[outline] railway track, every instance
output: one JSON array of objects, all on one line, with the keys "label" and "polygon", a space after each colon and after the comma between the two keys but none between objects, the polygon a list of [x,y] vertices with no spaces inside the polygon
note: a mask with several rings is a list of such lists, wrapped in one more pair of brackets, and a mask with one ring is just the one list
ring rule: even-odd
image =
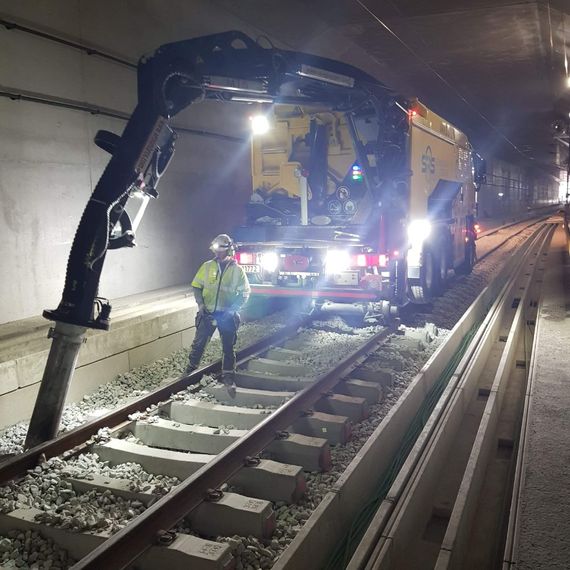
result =
[{"label": "railway track", "polygon": [[[310,373],[316,362],[301,364],[303,341],[296,334],[309,323],[301,320],[239,353],[238,391],[234,400],[216,383],[195,384],[201,374],[216,373],[219,362],[164,386],[147,396],[8,461],[0,463],[0,483],[22,478],[27,470],[43,478],[53,465],[64,474],[63,489],[69,497],[119,497],[132,512],[131,523],[117,522],[99,530],[95,516],[69,524],[59,504],[47,515],[29,504],[1,515],[0,534],[39,532],[66,548],[78,562],[74,568],[124,568],[136,558],[138,568],[155,568],[162,564],[210,568],[233,568],[232,541],[220,542],[203,537],[247,535],[257,557],[239,557],[237,567],[307,568],[319,567],[344,534],[344,528],[357,516],[377,484],[377,476],[371,476],[371,468],[381,474],[402,451],[397,448],[423,406],[419,394],[445,370],[448,361],[459,350],[466,332],[464,320],[410,384],[404,397],[386,408],[371,438],[323,500],[310,502],[307,514],[294,521],[297,533],[293,541],[280,535],[276,515],[306,494],[307,480],[334,467],[335,451],[348,442],[352,431],[389,391],[395,373],[410,354],[405,336],[396,336],[386,329],[379,330],[332,368],[316,377]],[[82,459],[95,452],[109,464],[109,475],[84,476],[92,459],[83,460],[83,477],[76,476]],[[117,476],[125,460],[143,465],[146,481],[136,485]],[[492,288],[479,300],[479,312],[490,297]],[[329,551],[316,552],[323,540]]]},{"label": "railway track", "polygon": [[347,566],[349,570],[389,568],[435,568],[442,570],[449,568],[493,568],[502,563],[508,504],[514,468],[514,460],[524,401],[533,334],[547,247],[555,226],[550,223],[538,231],[492,303],[448,380],[440,398],[399,473],[376,506],[376,512]]},{"label": "railway track", "polygon": [[[0,464],[0,476],[3,481],[20,476],[27,469],[47,477],[35,463],[64,453],[70,462],[86,451],[94,452],[112,467],[127,462],[142,464],[150,474],[182,482],[159,502],[152,488],[134,491],[128,481],[97,475],[86,478],[75,478],[76,466],[66,468],[60,459],[48,460],[45,467],[54,461],[65,474],[65,487],[72,493],[114,494],[135,502],[139,515],[128,528],[109,539],[105,532],[97,534],[97,518],[92,516],[90,524],[83,520],[67,530],[46,525],[61,525],[64,518],[57,506],[46,514],[28,506],[3,515],[0,525],[2,533],[15,529],[37,531],[68,547],[72,557],[83,558],[76,567],[122,567],[156,541],[157,535],[174,526],[197,506],[189,520],[192,529],[206,536],[241,534],[269,540],[276,524],[273,503],[284,505],[299,500],[306,489],[305,473],[328,471],[331,467],[330,445],[345,444],[350,438],[352,425],[367,417],[369,407],[378,403],[383,397],[382,386],[391,383],[392,375],[385,357],[381,368],[371,369],[364,364],[379,346],[384,344],[391,333],[387,328],[380,329],[363,343],[361,338],[350,344],[361,345],[344,357],[339,353],[339,365],[315,378],[307,366],[298,364],[304,359],[297,349],[305,344],[297,323],[240,354],[237,392],[234,399],[218,383],[190,384],[202,374],[216,369],[212,366],[167,386],[129,406],[19,456]],[[200,539],[179,534],[169,547],[151,547],[142,567],[154,567],[157,548],[176,551],[184,566],[202,549],[215,559],[210,567],[231,567],[228,545]],[[211,492],[227,481],[242,494]],[[104,541],[108,554],[89,553],[97,542]],[[183,538],[191,548],[184,557],[177,546]],[[114,540],[119,540],[121,557],[112,549]],[[189,388],[160,403],[177,388]],[[89,530],[89,538],[77,537],[78,530]],[[139,412],[151,404],[151,412]]]}]

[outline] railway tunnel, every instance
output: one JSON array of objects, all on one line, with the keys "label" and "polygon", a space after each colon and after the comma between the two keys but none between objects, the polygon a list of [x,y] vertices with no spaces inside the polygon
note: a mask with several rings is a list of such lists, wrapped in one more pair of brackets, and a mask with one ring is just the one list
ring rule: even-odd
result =
[{"label": "railway tunnel", "polygon": [[[570,166],[570,9],[564,0],[438,2],[306,1],[91,3],[78,0],[0,2],[0,253],[0,563],[0,567],[155,568],[164,565],[204,568],[567,568],[566,438],[568,425],[567,340],[568,205]],[[214,336],[197,373],[185,373],[198,310],[190,284],[215,235],[235,235],[238,261],[249,277],[253,293],[242,314],[234,396],[220,382],[220,340]],[[97,224],[85,214],[111,161],[127,161],[139,143],[133,174],[99,223],[74,275],[70,252]],[[46,373],[60,323],[83,330],[72,372]],[[158,93],[172,106],[161,107],[145,141],[137,140],[136,110]],[[34,407],[57,428],[32,445],[25,444]],[[88,319],[66,311],[70,297],[88,305]],[[87,293],[74,297],[73,276],[87,272]],[[251,133],[258,116],[269,119],[269,134]],[[135,134],[127,145],[127,124]]]}]

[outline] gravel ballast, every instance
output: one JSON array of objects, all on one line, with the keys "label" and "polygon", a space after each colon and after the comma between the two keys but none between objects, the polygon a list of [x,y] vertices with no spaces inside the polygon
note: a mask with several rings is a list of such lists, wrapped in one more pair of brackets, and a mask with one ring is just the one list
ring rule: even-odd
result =
[{"label": "gravel ballast", "polygon": [[[169,356],[119,375],[112,381],[103,384],[92,393],[87,395],[79,402],[66,405],[62,414],[61,432],[68,431],[99,415],[106,413],[137,397],[142,396],[159,387],[167,378],[175,379],[183,373],[188,363],[188,349],[180,349]],[[236,349],[239,350],[284,327],[289,316],[284,312],[279,312],[259,320],[245,323],[240,327]],[[28,422],[20,422],[0,432],[0,455],[22,453],[28,426]],[[221,343],[217,334],[208,345],[202,359],[202,366],[218,360],[221,354]]]},{"label": "gravel ballast", "polygon": [[[393,386],[384,390],[384,401],[370,408],[370,417],[354,426],[352,439],[345,445],[331,447],[333,469],[326,473],[306,473],[308,488],[305,497],[296,505],[274,504],[278,526],[271,540],[264,542],[252,537],[217,537],[219,541],[230,543],[236,557],[238,570],[270,568],[302,527],[314,510],[440,343],[470,304],[502,267],[502,256],[511,254],[531,231],[514,239],[500,254],[494,254],[475,267],[471,275],[452,280],[450,289],[432,305],[430,312],[403,316],[403,336],[413,342],[401,343],[402,336],[395,336],[366,362],[368,368],[384,368],[389,360],[393,371]],[[109,491],[95,491],[79,494],[73,490],[69,478],[88,479],[96,474],[132,481],[132,491],[144,492],[152,488],[159,494],[166,493],[179,482],[173,478],[153,476],[134,463],[111,467],[91,453],[67,460],[53,458],[30,471],[21,482],[0,488],[0,511],[5,513],[26,505],[41,509],[41,522],[75,531],[117,531],[146,508],[140,501],[130,501],[114,495]],[[188,350],[180,350],[167,357],[119,376],[77,403],[66,406],[62,420],[62,432],[71,429],[100,414],[119,406],[134,397],[143,395],[156,388],[167,379],[180,376],[187,363]],[[303,350],[300,356],[287,362],[307,366],[313,376],[323,372],[361,345],[368,337],[378,331],[379,327],[352,328],[339,317],[316,322],[314,328],[302,330]],[[66,568],[70,563],[66,554],[42,539],[33,542],[44,544],[33,561],[34,554],[22,550],[28,534],[0,538],[0,559],[3,567],[44,568]],[[284,312],[241,326],[237,349],[248,345],[282,327],[287,316]],[[0,438],[0,454],[21,453],[27,427],[25,422],[6,429]],[[220,357],[220,339],[213,339],[201,361],[206,364]],[[215,401],[211,395],[193,387],[177,395],[176,399],[195,398]],[[39,552],[51,553],[43,566]],[[202,388],[215,380],[206,376],[201,382]]]}]

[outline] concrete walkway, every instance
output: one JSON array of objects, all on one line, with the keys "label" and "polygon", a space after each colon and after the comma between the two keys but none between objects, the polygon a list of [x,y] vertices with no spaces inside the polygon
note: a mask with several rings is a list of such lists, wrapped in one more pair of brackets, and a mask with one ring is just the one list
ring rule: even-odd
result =
[{"label": "concrete walkway", "polygon": [[[112,324],[110,331],[88,330],[86,344],[81,350],[73,380],[66,401],[77,401],[100,385],[123,373],[167,355],[181,348],[190,346],[194,335],[194,320],[196,305],[189,293],[189,286],[177,286],[122,298],[113,303]],[[48,328],[54,324],[39,316],[0,325],[0,428],[29,418],[39,387],[51,343],[47,336]]]},{"label": "concrete walkway", "polygon": [[517,570],[570,569],[570,260],[567,253],[564,231],[560,226],[555,233],[550,249],[536,334],[535,347],[531,369],[534,373],[530,390],[529,417],[523,463],[523,474],[519,515],[518,556],[514,566]]}]

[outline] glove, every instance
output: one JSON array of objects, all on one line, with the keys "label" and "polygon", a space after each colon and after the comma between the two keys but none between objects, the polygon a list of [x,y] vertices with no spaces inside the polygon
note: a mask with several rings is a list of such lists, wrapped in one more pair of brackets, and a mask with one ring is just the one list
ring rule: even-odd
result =
[{"label": "glove", "polygon": [[204,305],[199,305],[198,310],[195,317],[195,326],[197,327],[202,320],[205,319],[209,321],[210,321],[214,320],[212,314],[208,312]]}]

